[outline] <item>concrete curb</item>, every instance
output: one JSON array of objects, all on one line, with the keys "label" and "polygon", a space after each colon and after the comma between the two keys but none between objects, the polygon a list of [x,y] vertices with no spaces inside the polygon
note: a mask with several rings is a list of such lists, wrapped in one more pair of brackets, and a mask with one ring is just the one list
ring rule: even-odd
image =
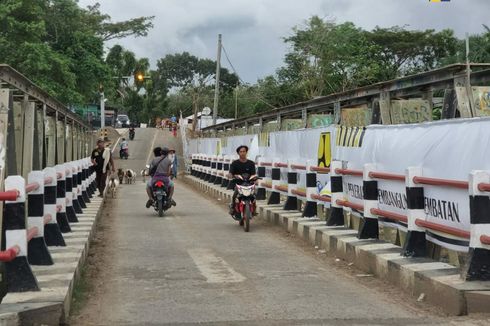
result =
[{"label": "concrete curb", "polygon": [[74,285],[78,280],[88,254],[90,243],[95,234],[97,221],[100,216],[104,200],[94,196],[83,213],[78,215],[79,222],[71,224],[72,232],[63,234],[67,247],[48,247],[55,263],[51,266],[31,266],[42,291],[35,292],[9,293],[4,297],[0,306],[0,325],[58,325],[64,323],[70,311]]},{"label": "concrete curb", "polygon": [[[422,298],[426,302],[440,308],[449,315],[465,315],[469,313],[490,312],[490,282],[482,282],[478,281],[466,282],[460,277],[460,270],[451,265],[426,258],[406,258],[400,255],[402,251],[400,247],[378,239],[358,239],[356,230],[340,227],[327,227],[324,221],[314,218],[302,218],[299,211],[284,211],[281,205],[267,205],[266,201],[258,201],[258,207],[259,217],[270,223],[283,227],[287,231],[295,234],[310,244],[352,263],[358,268],[381,279],[385,280],[407,292],[416,298]],[[229,201],[231,200],[232,191],[210,184],[192,176],[185,176],[190,183],[198,187],[206,194]]]}]

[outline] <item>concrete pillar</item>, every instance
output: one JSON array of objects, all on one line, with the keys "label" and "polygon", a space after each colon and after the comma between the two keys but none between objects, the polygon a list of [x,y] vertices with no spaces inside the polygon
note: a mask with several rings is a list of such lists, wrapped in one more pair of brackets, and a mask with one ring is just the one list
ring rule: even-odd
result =
[{"label": "concrete pillar", "polygon": [[44,198],[44,212],[45,216],[50,214],[51,219],[44,227],[44,235],[45,241],[48,246],[66,246],[60,227],[57,222],[57,180],[57,175],[55,167],[48,167],[44,169],[44,171],[46,177],[50,178],[51,182],[45,185]]},{"label": "concrete pillar", "polygon": [[57,164],[62,164],[66,162],[65,158],[66,156],[66,146],[65,148],[66,140],[66,133],[65,120],[63,119],[61,120],[57,120],[56,123],[56,144]]},{"label": "concrete pillar", "polygon": [[45,123],[45,134],[46,166],[53,167],[56,163],[56,121],[54,116],[47,116]]},{"label": "concrete pillar", "polygon": [[5,229],[6,245],[6,249],[14,248],[18,248],[18,253],[15,259],[6,263],[6,271],[8,282],[8,292],[40,291],[36,278],[32,271],[31,267],[27,258],[28,252],[27,226],[26,209],[26,202],[25,179],[20,176],[9,176],[5,181],[5,190],[10,191],[15,190],[19,192],[16,201],[7,201],[5,204],[5,215],[10,218],[5,219],[3,225]]},{"label": "concrete pillar", "polygon": [[22,176],[27,180],[28,173],[33,170],[33,163],[34,145],[35,122],[36,112],[35,103],[29,102],[25,99],[23,102],[24,112],[23,146],[22,163]]},{"label": "concrete pillar", "polygon": [[[44,121],[43,108],[39,108],[35,107],[34,119],[33,148],[32,167],[33,170],[40,170],[43,168],[44,160]],[[45,107],[45,104],[42,105]]]},{"label": "concrete pillar", "polygon": [[40,186],[35,190],[29,193],[28,194],[28,229],[35,227],[39,230],[36,235],[28,242],[28,260],[31,265],[53,265],[54,263],[46,244],[44,236],[44,183],[45,173],[42,171],[33,171],[28,174],[28,183],[36,183]]},{"label": "concrete pillar", "polygon": [[24,106],[28,104],[27,98],[20,102],[13,102],[13,112],[12,119],[14,132],[9,134],[14,136],[12,138],[14,143],[14,147],[16,166],[15,168],[9,166],[9,175],[18,175],[22,174],[23,145],[24,131],[23,133],[24,119]]},{"label": "concrete pillar", "polygon": [[67,122],[65,127],[66,129],[66,135],[65,148],[66,146],[65,153],[65,158],[66,162],[70,162],[73,161],[73,126]]},{"label": "concrete pillar", "polygon": [[[7,152],[8,148],[7,146],[8,132],[8,128],[9,110],[12,104],[12,93],[7,89],[0,89],[0,191],[4,191],[4,178],[6,177]],[[3,210],[4,202],[0,200],[0,225],[3,225]],[[0,233],[0,243],[3,243],[3,229]],[[0,299],[6,294],[0,292]],[[4,283],[4,278],[3,276],[0,283]]]}]

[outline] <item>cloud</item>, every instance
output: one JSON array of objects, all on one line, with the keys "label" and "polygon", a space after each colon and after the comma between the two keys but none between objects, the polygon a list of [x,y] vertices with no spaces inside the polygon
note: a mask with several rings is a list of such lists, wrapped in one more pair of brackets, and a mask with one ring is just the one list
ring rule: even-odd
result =
[{"label": "cloud", "polygon": [[[292,27],[303,24],[312,14],[341,22],[350,21],[368,30],[376,26],[387,27],[396,25],[419,29],[431,28],[438,30],[451,27],[461,38],[466,32],[477,33],[482,31],[482,23],[486,23],[490,5],[490,0],[454,0],[450,2],[432,3],[426,0],[307,0],[303,1],[291,0],[148,0],[105,0],[100,2],[102,11],[112,16],[113,20],[123,20],[140,16],[155,16],[154,27],[146,38],[129,38],[115,41],[142,57],[148,57],[154,67],[157,60],[167,54],[186,51],[200,57],[216,58],[217,33],[223,34],[223,43],[239,75],[247,82],[253,82],[273,72],[282,65],[287,46],[283,41],[284,37],[291,35]],[[80,0],[79,4],[84,7],[97,2],[93,0]],[[231,68],[224,57],[223,66]]]}]

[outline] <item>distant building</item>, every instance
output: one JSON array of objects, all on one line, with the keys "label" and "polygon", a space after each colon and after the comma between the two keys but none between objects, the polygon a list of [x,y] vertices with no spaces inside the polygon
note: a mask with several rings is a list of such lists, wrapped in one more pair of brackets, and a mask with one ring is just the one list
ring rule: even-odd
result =
[{"label": "distant building", "polygon": [[[213,125],[213,117],[211,116],[202,115],[202,113],[198,111],[197,116],[197,120],[196,129],[199,130]],[[194,116],[194,114],[184,118],[184,125],[188,125],[191,126],[193,122]],[[218,124],[233,120],[234,119],[227,119],[219,117],[218,117],[216,121],[217,125]]]}]

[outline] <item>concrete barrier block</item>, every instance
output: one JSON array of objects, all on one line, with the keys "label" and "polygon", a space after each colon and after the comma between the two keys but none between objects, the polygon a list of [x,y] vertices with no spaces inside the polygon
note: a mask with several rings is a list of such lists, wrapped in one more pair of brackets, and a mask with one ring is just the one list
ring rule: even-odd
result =
[{"label": "concrete barrier block", "polygon": [[467,305],[467,311],[469,314],[474,313],[490,313],[490,291],[469,291],[465,293]]},{"label": "concrete barrier block", "polygon": [[337,246],[339,237],[346,236],[350,236],[357,235],[356,231],[342,227],[328,227],[328,228],[320,230],[322,234],[322,249],[329,251],[336,252],[337,250]]},{"label": "concrete barrier block", "polygon": [[317,237],[317,231],[322,228],[327,228],[326,224],[325,226],[325,221],[321,221],[317,222],[312,222],[306,225],[306,226],[308,230],[308,236],[306,240],[313,246],[320,246],[321,239],[321,235]]},{"label": "concrete barrier block", "polygon": [[375,274],[377,269],[377,265],[376,254],[373,253],[374,251],[387,249],[392,247],[392,244],[387,244],[376,239],[365,239],[363,240],[359,240],[356,242],[350,242],[347,246],[346,256],[350,261],[354,262],[357,267],[368,273]]},{"label": "concrete barrier block", "polygon": [[312,223],[317,223],[321,220],[318,218],[304,218],[302,219],[298,219],[293,222],[293,226],[297,235],[307,241],[309,240],[309,231],[308,226]]}]

